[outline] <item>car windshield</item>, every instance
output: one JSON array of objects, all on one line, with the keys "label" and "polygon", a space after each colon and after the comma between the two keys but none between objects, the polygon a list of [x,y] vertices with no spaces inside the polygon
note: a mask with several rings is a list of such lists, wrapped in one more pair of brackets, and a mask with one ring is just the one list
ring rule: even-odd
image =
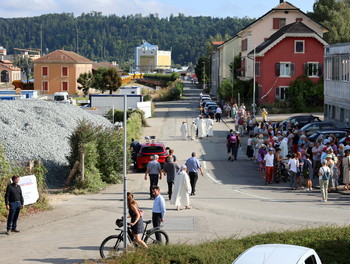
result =
[{"label": "car windshield", "polygon": [[147,146],[142,148],[142,153],[148,154],[159,153],[163,152],[164,151],[162,146]]}]

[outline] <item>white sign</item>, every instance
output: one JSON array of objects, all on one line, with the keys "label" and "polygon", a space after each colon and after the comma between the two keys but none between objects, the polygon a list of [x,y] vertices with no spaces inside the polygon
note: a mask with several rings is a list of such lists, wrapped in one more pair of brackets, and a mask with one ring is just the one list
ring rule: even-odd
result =
[{"label": "white sign", "polygon": [[36,202],[37,201],[39,197],[39,193],[38,193],[36,176],[34,175],[30,175],[26,176],[20,177],[18,185],[19,184],[21,187],[22,193],[24,200],[24,205],[32,204]]}]

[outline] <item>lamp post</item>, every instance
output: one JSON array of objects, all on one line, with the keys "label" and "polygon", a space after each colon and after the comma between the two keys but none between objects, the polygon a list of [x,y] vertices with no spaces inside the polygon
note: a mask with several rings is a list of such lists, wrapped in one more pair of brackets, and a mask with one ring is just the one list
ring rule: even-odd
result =
[{"label": "lamp post", "polygon": [[256,90],[256,76],[255,71],[256,55],[256,46],[254,46],[253,61],[253,105],[252,103],[253,109],[253,116],[255,116],[256,112],[255,96]]},{"label": "lamp post", "polygon": [[203,91],[205,88],[205,62],[203,62],[203,77],[202,79],[203,83]]},{"label": "lamp post", "polygon": [[232,90],[231,99],[233,105],[233,100],[234,86],[234,66],[235,54],[233,49],[233,55],[232,70]]}]

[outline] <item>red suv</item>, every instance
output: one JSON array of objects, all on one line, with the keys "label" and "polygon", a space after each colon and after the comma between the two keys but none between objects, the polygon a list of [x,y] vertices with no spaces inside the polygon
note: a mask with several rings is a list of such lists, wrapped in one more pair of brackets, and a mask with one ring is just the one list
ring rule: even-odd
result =
[{"label": "red suv", "polygon": [[169,154],[168,155],[167,148],[166,149],[163,143],[147,142],[148,143],[143,143],[139,152],[137,155],[136,162],[137,169],[141,170],[146,168],[149,161],[151,161],[151,156],[156,155],[160,156],[159,157],[158,161],[161,165],[163,167]]}]

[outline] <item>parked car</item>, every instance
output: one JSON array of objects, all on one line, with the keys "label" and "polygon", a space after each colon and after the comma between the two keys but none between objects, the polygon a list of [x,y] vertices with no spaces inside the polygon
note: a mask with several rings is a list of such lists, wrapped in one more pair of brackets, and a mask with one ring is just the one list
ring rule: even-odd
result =
[{"label": "parked car", "polygon": [[232,264],[295,264],[322,264],[320,259],[317,253],[313,249],[305,247],[293,245],[283,244],[266,244],[262,245],[257,245],[250,248],[241,254]]},{"label": "parked car", "polygon": [[324,131],[322,130],[332,129],[336,128],[334,121],[326,121],[324,122],[313,122],[308,124],[304,126],[300,129],[301,132],[305,132],[306,135],[309,136],[318,131]]},{"label": "parked car", "polygon": [[321,134],[325,140],[327,138],[332,134],[339,140],[343,139],[348,133],[349,135],[349,131],[345,129],[326,129],[328,130],[318,131],[316,132],[309,137],[309,140],[312,142],[316,142],[317,139]]},{"label": "parked car", "polygon": [[211,99],[211,96],[210,95],[202,94],[201,96],[200,94],[200,99],[208,98]]},{"label": "parked car", "polygon": [[203,104],[204,106],[204,108],[209,106],[210,105],[218,105],[214,102],[212,101],[208,101]]},{"label": "parked car", "polygon": [[205,102],[212,102],[212,100],[210,99],[204,99],[200,101],[199,105],[202,106],[203,106]]},{"label": "parked car", "polygon": [[287,123],[291,123],[293,125],[299,125],[299,127],[302,127],[306,125],[307,124],[314,122],[318,122],[322,121],[316,116],[310,115],[297,115],[299,116],[295,116],[289,117],[289,118],[279,123],[283,125],[284,129],[287,127]]},{"label": "parked car", "polygon": [[137,154],[136,161],[136,165],[138,170],[141,170],[146,168],[147,167],[147,163],[151,161],[151,156],[156,155],[160,156],[159,157],[158,161],[161,165],[163,167],[165,163],[168,156],[167,148],[165,148],[164,144],[160,142],[155,142],[155,138],[154,138],[150,140],[152,141],[150,142],[148,138],[146,142],[146,143],[141,144],[141,147],[139,153]]},{"label": "parked car", "polygon": [[212,119],[214,117],[216,110],[218,106],[215,104],[216,105],[211,104],[209,105],[208,106],[204,108],[204,114],[207,118],[208,114]]}]

